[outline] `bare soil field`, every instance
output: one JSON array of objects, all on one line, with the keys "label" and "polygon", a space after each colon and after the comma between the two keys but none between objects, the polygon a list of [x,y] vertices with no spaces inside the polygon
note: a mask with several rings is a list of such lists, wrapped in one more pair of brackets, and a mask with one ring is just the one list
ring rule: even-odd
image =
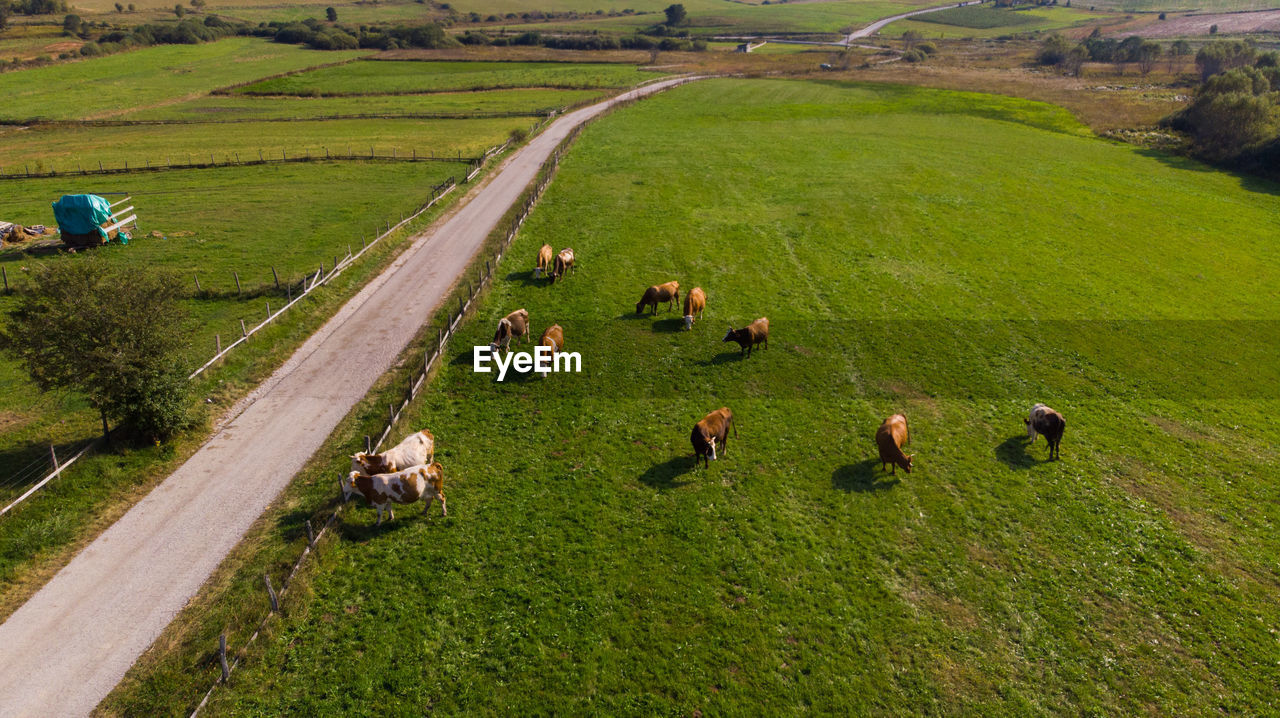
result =
[{"label": "bare soil field", "polygon": [[1209,35],[1211,26],[1218,26],[1217,34],[1247,34],[1280,31],[1280,8],[1248,12],[1200,14],[1192,14],[1170,17],[1164,21],[1157,21],[1134,28],[1127,28],[1114,34],[1127,35],[1137,35],[1150,38],[1171,38]]}]

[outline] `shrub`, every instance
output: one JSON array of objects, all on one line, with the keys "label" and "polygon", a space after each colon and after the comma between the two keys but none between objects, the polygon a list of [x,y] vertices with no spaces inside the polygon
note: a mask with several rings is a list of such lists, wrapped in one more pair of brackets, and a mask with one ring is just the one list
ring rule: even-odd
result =
[{"label": "shrub", "polygon": [[933,55],[937,53],[937,46],[931,42],[921,42],[915,48],[926,55]]},{"label": "shrub", "polygon": [[912,63],[924,61],[928,56],[923,52],[918,49],[912,49],[903,53],[902,60]]}]

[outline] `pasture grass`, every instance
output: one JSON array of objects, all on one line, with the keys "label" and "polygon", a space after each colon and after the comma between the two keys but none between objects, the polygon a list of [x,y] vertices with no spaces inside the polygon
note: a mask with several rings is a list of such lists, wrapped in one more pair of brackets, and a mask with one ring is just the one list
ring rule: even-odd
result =
[{"label": "pasture grass", "polygon": [[1115,19],[1117,15],[1105,12],[1094,12],[1082,9],[1062,7],[1039,7],[1016,11],[984,6],[971,6],[963,8],[955,8],[922,15],[892,23],[881,30],[882,35],[899,36],[908,30],[916,30],[927,38],[988,38],[1020,33],[1029,33],[1063,29],[1093,22],[1103,22]]},{"label": "pasture grass", "polygon": [[368,61],[326,68],[258,82],[235,90],[240,94],[329,96],[406,94],[493,89],[550,87],[582,89],[627,87],[664,73],[641,71],[638,67],[611,63],[502,63],[468,62]]},{"label": "pasture grass", "polygon": [[[697,9],[686,6],[688,11],[687,29],[693,37],[736,33],[757,34],[817,33],[834,35],[847,26],[856,27],[890,15],[929,5],[925,0],[835,0],[830,2],[796,3],[762,5],[730,2],[723,2]],[[594,18],[575,21],[554,21],[537,27],[546,31],[599,31],[628,32],[661,23],[664,16],[643,15]]]},{"label": "pasture grass", "polygon": [[335,153],[369,154],[371,148],[383,156],[395,149],[400,156],[411,156],[414,150],[421,156],[475,157],[490,147],[502,144],[514,130],[529,130],[537,120],[529,116],[475,119],[398,119],[302,120],[295,122],[252,122],[204,125],[197,127],[178,125],[77,126],[43,125],[0,138],[0,166],[6,174],[21,173],[26,165],[34,172],[55,170],[63,172],[97,168],[99,161],[106,167],[122,167],[127,160],[130,167],[159,166],[209,161],[210,155],[219,163],[232,159],[258,159],[260,149],[265,157],[324,157],[326,148]]},{"label": "pasture grass", "polygon": [[425,95],[369,97],[329,97],[325,98],[293,97],[209,96],[178,104],[143,109],[121,117],[126,120],[224,121],[229,120],[319,118],[328,116],[437,114],[448,115],[481,115],[502,113],[534,115],[545,115],[548,111],[602,98],[604,94],[599,90],[514,89],[474,92],[440,93]]},{"label": "pasture grass", "polygon": [[[397,434],[425,427],[436,435],[452,512],[422,520],[412,506],[378,529],[371,510],[353,506],[249,659],[207,708],[218,715],[444,713],[1071,715],[1266,713],[1279,697],[1269,669],[1280,657],[1269,628],[1277,623],[1277,425],[1276,307],[1267,291],[1280,276],[1273,184],[1243,180],[1194,163],[1092,138],[1061,109],[1016,99],[902,87],[771,80],[714,80],[683,87],[616,113],[586,129],[497,273],[500,279],[451,346],[451,355]],[[210,650],[219,627],[263,614],[258,565],[246,566],[184,622],[203,643],[172,642],[107,703],[111,714],[189,710],[217,674]],[[584,374],[508,377],[472,373],[469,346],[487,342],[495,319],[518,306],[529,309],[536,333],[554,321],[564,326],[568,350],[582,352]],[[278,558],[297,545],[297,516],[331,501],[351,436],[334,442],[261,526],[254,550]],[[637,318],[632,307],[645,286],[671,279],[708,291],[707,316],[684,333],[677,312]],[[709,470],[692,468],[687,432],[698,417],[723,404],[735,410],[741,435]],[[908,414],[915,473],[882,474],[870,438],[882,417]],[[1060,462],[1046,462],[1043,441],[1028,447],[1021,419],[1034,400],[1062,409],[1069,423]],[[534,250],[544,242],[578,251],[578,273],[554,288],[529,277]],[[745,360],[719,337],[761,314],[773,320],[770,347]]]},{"label": "pasture grass", "polygon": [[87,60],[0,74],[0,119],[83,119],[111,117],[166,102],[199,96],[224,86],[275,74],[362,57],[370,51],[315,51],[253,38],[233,38],[197,45],[163,45]]}]

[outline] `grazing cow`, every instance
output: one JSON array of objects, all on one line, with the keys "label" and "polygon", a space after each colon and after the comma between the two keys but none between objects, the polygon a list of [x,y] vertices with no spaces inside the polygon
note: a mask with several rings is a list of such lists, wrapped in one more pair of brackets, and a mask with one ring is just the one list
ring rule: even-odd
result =
[{"label": "grazing cow", "polygon": [[343,486],[344,501],[348,501],[357,493],[363,496],[377,511],[377,525],[381,524],[383,510],[387,512],[389,519],[394,520],[392,504],[412,504],[420,498],[424,500],[423,515],[426,515],[433,499],[439,498],[443,516],[447,516],[447,505],[443,491],[443,467],[437,462],[429,465],[417,465],[396,473],[385,473],[369,476],[355,471],[351,472]]},{"label": "grazing cow", "polygon": [[763,317],[754,321],[745,328],[736,330],[730,327],[722,342],[734,341],[740,345],[740,353],[745,352],[747,356],[751,355],[752,349],[757,345],[762,345],[766,350],[768,345],[769,321],[767,317]]},{"label": "grazing cow", "polygon": [[684,321],[686,330],[691,330],[695,313],[700,320],[705,307],[705,294],[701,287],[695,287],[687,293],[684,306]]},{"label": "grazing cow", "polygon": [[1061,414],[1041,403],[1037,403],[1032,408],[1028,418],[1024,420],[1030,442],[1034,443],[1038,434],[1044,434],[1050,450],[1049,459],[1060,459],[1059,448],[1060,442],[1065,430],[1065,420]]},{"label": "grazing cow", "polygon": [[727,441],[729,429],[732,425],[735,437],[737,436],[736,425],[733,424],[733,414],[727,407],[723,407],[710,413],[695,425],[691,433],[691,440],[695,453],[695,468],[699,458],[703,460],[705,466],[709,469],[709,461],[717,459],[717,443],[720,447],[720,453],[727,453]]},{"label": "grazing cow", "polygon": [[896,414],[885,419],[875,434],[875,440],[878,448],[883,471],[886,465],[893,464],[892,473],[896,474],[896,468],[901,466],[907,473],[911,473],[913,464],[913,455],[904,454],[901,447],[909,442],[909,434],[906,417],[900,414]]},{"label": "grazing cow", "polygon": [[575,257],[574,250],[570,248],[565,248],[558,253],[554,260],[554,265],[550,277],[553,284],[559,279],[567,275],[571,271],[576,274]]},{"label": "grazing cow", "polygon": [[636,305],[636,313],[641,315],[646,307],[652,306],[655,314],[658,310],[658,305],[663,302],[668,302],[668,309],[679,303],[679,281],[671,281],[660,285],[650,286]]},{"label": "grazing cow", "polygon": [[434,437],[429,431],[423,430],[408,436],[393,448],[379,454],[368,454],[362,451],[352,455],[351,470],[366,475],[373,475],[385,473],[393,473],[411,466],[431,463],[434,458]]},{"label": "grazing cow", "polygon": [[[552,356],[563,349],[564,345],[563,329],[559,324],[554,324],[545,330],[540,340],[540,345],[551,347]],[[546,372],[541,372],[541,376],[544,378],[549,374]]]},{"label": "grazing cow", "polygon": [[553,248],[548,244],[544,244],[539,250],[536,260],[533,276],[536,278],[540,277],[550,269],[553,257]]},{"label": "grazing cow", "polygon": [[496,352],[500,345],[504,351],[508,349],[511,339],[529,335],[529,316],[527,311],[522,308],[512,312],[500,320],[492,342],[490,344],[490,350]]}]

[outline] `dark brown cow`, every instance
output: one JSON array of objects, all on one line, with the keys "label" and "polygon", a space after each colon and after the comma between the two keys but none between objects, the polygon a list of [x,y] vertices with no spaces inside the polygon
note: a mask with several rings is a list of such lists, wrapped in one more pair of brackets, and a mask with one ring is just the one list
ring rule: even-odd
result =
[{"label": "dark brown cow", "polygon": [[691,330],[695,315],[701,320],[705,305],[706,297],[704,292],[701,287],[695,287],[687,293],[684,306],[684,321],[686,330]]},{"label": "dark brown cow", "polygon": [[720,447],[721,453],[727,453],[727,441],[729,429],[732,425],[735,437],[737,436],[736,425],[733,424],[733,414],[727,407],[723,407],[710,413],[695,425],[691,433],[691,440],[695,453],[695,468],[699,458],[703,460],[705,466],[709,469],[709,461],[717,459],[717,443]]},{"label": "dark brown cow", "polygon": [[901,447],[909,442],[909,434],[906,417],[901,414],[896,414],[885,419],[875,434],[875,441],[878,448],[883,471],[886,465],[893,465],[892,473],[896,473],[896,468],[900,466],[905,469],[907,473],[912,473],[913,455],[904,454]]},{"label": "dark brown cow", "polygon": [[490,344],[490,349],[495,352],[500,347],[504,350],[509,349],[509,345],[512,338],[527,337],[529,329],[529,316],[527,311],[522,308],[512,312],[500,320],[492,342]]},{"label": "dark brown cow", "polygon": [[679,303],[679,281],[671,281],[660,285],[650,286],[636,305],[636,313],[641,315],[646,307],[653,306],[653,313],[657,313],[659,304],[664,302],[668,303],[668,309]]},{"label": "dark brown cow", "polygon": [[356,494],[362,495],[377,511],[377,525],[381,524],[383,510],[387,512],[389,519],[394,520],[392,503],[412,504],[420,498],[424,500],[423,515],[427,513],[433,499],[439,498],[442,506],[442,515],[447,516],[447,505],[443,492],[443,467],[437,462],[429,465],[417,465],[400,472],[380,474],[369,476],[352,470],[343,486],[344,502]]},{"label": "dark brown cow", "polygon": [[1030,441],[1034,443],[1038,434],[1044,434],[1050,450],[1049,459],[1060,459],[1059,450],[1060,443],[1065,430],[1066,421],[1061,414],[1043,404],[1037,403],[1032,408],[1028,418],[1024,420]]},{"label": "dark brown cow", "polygon": [[767,317],[760,317],[745,328],[736,330],[730,327],[722,342],[734,341],[740,345],[741,352],[745,352],[750,357],[753,348],[758,345],[762,345],[766,350],[768,345],[769,321]]},{"label": "dark brown cow", "polygon": [[551,281],[554,285],[558,278],[564,277],[567,272],[571,271],[576,273],[575,260],[575,256],[574,251],[570,248],[565,248],[557,254],[554,261],[554,266],[551,275]]}]

